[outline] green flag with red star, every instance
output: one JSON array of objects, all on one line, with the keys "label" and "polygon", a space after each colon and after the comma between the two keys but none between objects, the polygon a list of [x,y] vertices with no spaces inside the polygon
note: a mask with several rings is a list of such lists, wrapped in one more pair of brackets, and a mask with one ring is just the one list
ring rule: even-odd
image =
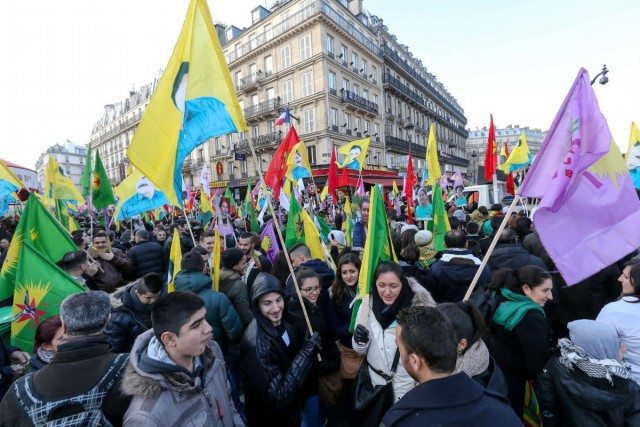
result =
[{"label": "green flag with red star", "polygon": [[61,302],[70,294],[85,291],[84,287],[34,247],[33,242],[25,241],[22,245],[17,267],[15,291],[13,301],[11,332],[11,344],[29,352],[33,346],[36,329],[41,322],[59,313]]},{"label": "green flag with red star", "polygon": [[23,246],[28,243],[40,253],[53,263],[58,261],[68,252],[78,250],[76,246],[68,233],[39,200],[35,193],[31,193],[17,227],[5,261],[0,272],[0,302],[14,297],[14,290],[17,283],[17,272]]},{"label": "green flag with red star", "polygon": [[111,186],[105,170],[101,161],[98,151],[96,149],[95,163],[95,167],[93,179],[92,194],[92,203],[94,207],[99,210],[108,206],[109,205],[114,204],[115,200]]},{"label": "green flag with red star", "polygon": [[302,209],[293,191],[291,191],[290,206],[286,229],[285,245],[287,249],[290,249],[298,243],[305,243],[304,226],[302,215]]}]

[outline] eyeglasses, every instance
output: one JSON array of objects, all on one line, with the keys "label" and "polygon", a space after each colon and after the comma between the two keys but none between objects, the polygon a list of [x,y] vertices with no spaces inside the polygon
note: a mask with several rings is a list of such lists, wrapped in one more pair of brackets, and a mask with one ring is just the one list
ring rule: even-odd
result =
[{"label": "eyeglasses", "polygon": [[319,287],[321,286],[317,286],[315,287],[309,288],[305,288],[301,289],[301,291],[307,294],[315,293],[319,293],[321,288]]}]

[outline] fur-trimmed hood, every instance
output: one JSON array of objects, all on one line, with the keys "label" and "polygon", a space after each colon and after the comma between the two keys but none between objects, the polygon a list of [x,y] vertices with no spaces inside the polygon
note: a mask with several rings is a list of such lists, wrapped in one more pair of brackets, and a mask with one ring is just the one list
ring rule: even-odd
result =
[{"label": "fur-trimmed hood", "polygon": [[[148,373],[141,368],[141,358],[145,357],[150,342],[154,335],[153,330],[149,330],[138,337],[130,354],[130,360],[123,377],[121,388],[125,395],[148,397],[155,397],[159,395],[165,390],[170,390],[178,401],[187,399],[191,396],[200,392],[203,386],[201,376],[192,376],[182,367],[157,362],[156,366],[166,365],[165,372]],[[209,340],[204,353],[199,357],[205,372],[209,370],[217,356],[222,360],[222,355],[219,348],[213,340]]]},{"label": "fur-trimmed hood", "polygon": [[411,277],[407,277],[408,282],[410,287],[414,294],[411,304],[413,306],[425,306],[432,307],[436,305],[436,303],[432,296],[430,292],[421,285],[415,278]]},{"label": "fur-trimmed hood", "polygon": [[123,300],[123,296],[131,290],[137,284],[137,280],[128,284],[123,286],[116,289],[113,293],[109,294],[110,302],[112,310],[117,310],[122,309],[124,304]]}]

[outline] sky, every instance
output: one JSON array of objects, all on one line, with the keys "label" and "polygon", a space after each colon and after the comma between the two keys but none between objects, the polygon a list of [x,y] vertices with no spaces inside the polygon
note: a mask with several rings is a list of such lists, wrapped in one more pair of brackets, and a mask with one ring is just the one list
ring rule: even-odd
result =
[{"label": "sky", "polygon": [[[640,77],[639,37],[636,30],[640,7],[639,1],[554,0],[462,0],[447,2],[427,0],[363,0],[363,8],[383,19],[388,28],[445,86],[464,109],[471,131],[488,125],[491,113],[497,126],[518,125],[547,130],[581,67],[595,77],[605,63],[609,70],[609,84],[593,86],[617,144],[626,152],[631,121],[639,121]],[[0,8],[0,50],[4,58],[0,72],[3,100],[0,110],[0,157],[30,168],[47,147],[67,140],[83,145],[87,143],[94,123],[102,116],[104,105],[123,101],[132,87],[137,88],[151,81],[157,70],[165,67],[179,34],[189,0],[57,0],[5,1]],[[259,5],[271,5],[274,0],[208,0],[213,19],[242,28],[250,25],[250,10]]]}]

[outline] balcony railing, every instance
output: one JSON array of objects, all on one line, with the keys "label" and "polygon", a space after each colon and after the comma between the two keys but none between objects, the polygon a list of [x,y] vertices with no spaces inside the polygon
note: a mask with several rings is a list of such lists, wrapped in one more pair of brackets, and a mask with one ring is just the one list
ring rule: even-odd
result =
[{"label": "balcony railing", "polygon": [[411,147],[411,151],[413,156],[417,158],[424,158],[426,155],[426,147],[403,139],[389,135],[385,135],[385,140],[386,150],[399,153],[405,154],[409,154],[409,147]]},{"label": "balcony railing", "polygon": [[457,156],[444,152],[440,152],[438,153],[439,161],[441,162],[445,162],[457,165],[464,167],[468,167],[469,165],[469,160],[461,157]]},{"label": "balcony railing", "polygon": [[264,114],[270,112],[277,112],[279,105],[279,98],[274,98],[249,107],[243,110],[245,118],[247,119]]},{"label": "balcony railing", "polygon": [[342,98],[342,102],[350,104],[378,115],[378,104],[361,97],[355,93],[348,90],[341,89]]},{"label": "balcony railing", "polygon": [[385,45],[382,50],[383,55],[391,59],[419,83],[430,93],[449,109],[452,113],[456,114],[458,120],[466,124],[466,119],[464,115],[464,112],[450,102],[435,89],[432,84],[421,76],[404,60],[396,53],[392,49]]},{"label": "balcony railing", "polygon": [[399,92],[405,95],[424,108],[427,108],[425,99],[421,96],[415,92],[410,89],[399,80],[388,73],[384,73],[383,76],[383,83],[387,83]]},{"label": "balcony railing", "polygon": [[237,47],[226,56],[229,65],[234,61],[256,49],[275,38],[290,31],[296,26],[310,19],[316,15],[321,14],[325,16],[331,21],[367,48],[376,56],[380,56],[380,49],[375,43],[372,38],[369,38],[330,6],[329,3],[323,0],[319,0],[312,3],[268,30],[261,33],[251,40]]},{"label": "balcony railing", "polygon": [[[272,148],[276,148],[282,141],[282,132],[273,132],[268,134],[257,136],[250,139],[253,144],[255,150],[264,150]],[[250,151],[249,139],[245,139],[240,141],[235,144],[234,151],[237,153],[249,153]]]}]

